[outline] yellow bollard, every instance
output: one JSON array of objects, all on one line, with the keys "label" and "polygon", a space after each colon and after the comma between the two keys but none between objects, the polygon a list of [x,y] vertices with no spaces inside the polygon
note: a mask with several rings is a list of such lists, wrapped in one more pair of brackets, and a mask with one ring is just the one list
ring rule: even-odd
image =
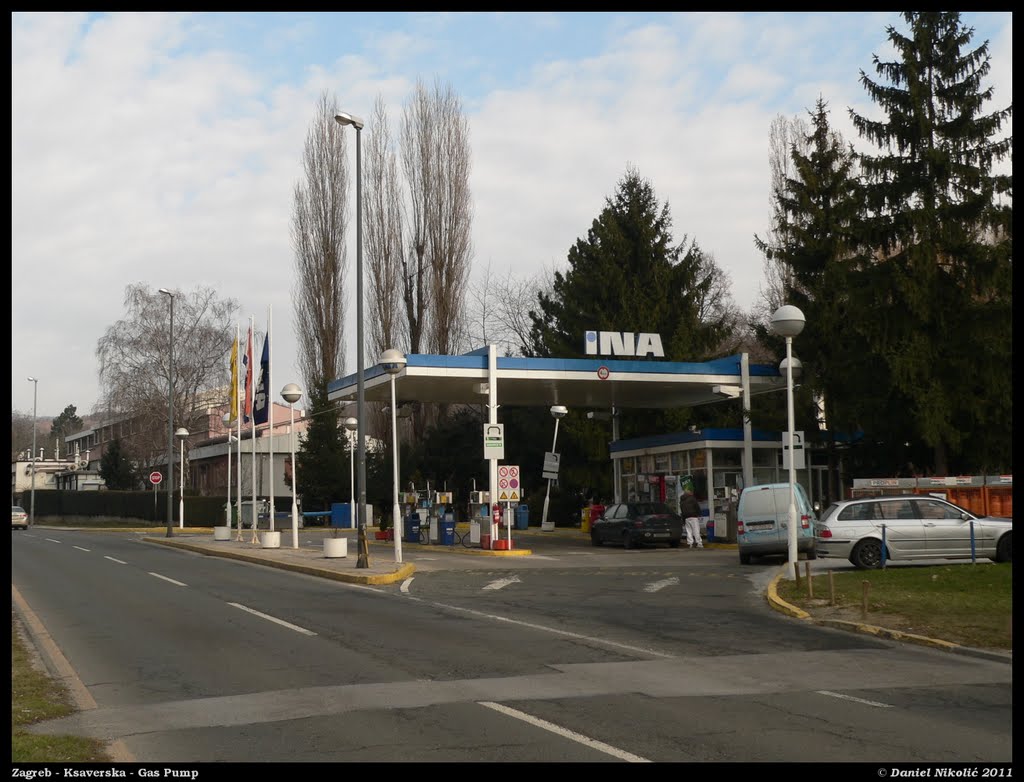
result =
[{"label": "yellow bollard", "polygon": [[590,514],[591,510],[590,507],[587,507],[582,510],[581,515],[581,531],[589,534],[590,528]]}]

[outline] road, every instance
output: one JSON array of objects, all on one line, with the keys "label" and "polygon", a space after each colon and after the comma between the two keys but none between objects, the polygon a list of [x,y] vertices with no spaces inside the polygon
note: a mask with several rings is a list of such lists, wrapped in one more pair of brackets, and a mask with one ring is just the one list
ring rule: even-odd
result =
[{"label": "road", "polygon": [[138,535],[35,528],[12,534],[12,587],[43,625],[97,706],[38,728],[43,732],[88,735],[119,743],[138,762],[660,762],[979,763],[1012,761],[1012,666],[818,627],[781,616],[766,607],[762,590],[775,569],[739,566],[734,551],[590,548],[553,539],[531,544],[533,556],[502,559],[454,555],[409,545],[405,558],[416,565],[415,577],[386,587],[347,584],[145,544]]}]

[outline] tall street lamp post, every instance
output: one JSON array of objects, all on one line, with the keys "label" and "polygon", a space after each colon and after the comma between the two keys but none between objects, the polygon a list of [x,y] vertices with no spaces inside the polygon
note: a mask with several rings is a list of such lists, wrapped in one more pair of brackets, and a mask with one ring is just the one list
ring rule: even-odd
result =
[{"label": "tall street lamp post", "polygon": [[393,442],[393,519],[395,562],[402,563],[401,535],[402,525],[401,513],[399,503],[399,461],[397,427],[397,414],[395,384],[395,376],[407,365],[407,359],[401,352],[395,349],[389,349],[384,352],[380,359],[380,363],[390,377],[392,438]]},{"label": "tall street lamp post", "polygon": [[232,421],[230,413],[225,413],[222,417],[222,421],[225,427],[228,431],[227,440],[227,501],[225,509],[226,519],[226,525],[229,531],[231,528],[232,513],[231,496],[231,479],[232,475],[231,466],[231,455],[233,438],[230,431],[230,425]]},{"label": "tall street lamp post", "polygon": [[175,431],[175,435],[179,438],[180,444],[180,482],[179,505],[179,528],[184,528],[184,490],[185,476],[184,453],[184,443],[189,434],[188,430],[182,427]]},{"label": "tall street lamp post", "polygon": [[357,568],[369,568],[368,544],[366,534],[366,488],[364,423],[366,418],[365,413],[364,359],[363,346],[363,286],[362,253],[361,186],[361,134],[364,124],[362,120],[346,112],[338,112],[334,118],[341,126],[352,125],[356,132],[356,182],[357,280],[356,293],[357,315],[357,425],[358,493],[357,515],[358,519],[358,550]]},{"label": "tall street lamp post", "polygon": [[169,359],[168,366],[168,472],[167,495],[167,518],[166,537],[172,537],[173,497],[174,476],[173,455],[174,431],[173,426],[173,380],[174,376],[173,353],[173,339],[174,301],[175,295],[167,289],[161,288],[159,293],[169,296],[170,304],[169,335],[168,346]]},{"label": "tall street lamp post", "polygon": [[298,524],[297,487],[297,467],[295,451],[294,412],[294,405],[301,397],[301,389],[296,383],[289,383],[281,390],[281,396],[289,403],[290,413],[290,438],[292,474],[291,478],[292,498],[292,542],[293,548],[298,549]]},{"label": "tall street lamp post", "polygon": [[37,453],[36,449],[37,425],[37,397],[38,379],[34,377],[28,377],[27,379],[34,384],[33,401],[33,431],[32,450],[30,462],[32,471],[31,484],[31,494],[29,520],[29,527],[34,526],[34,504],[36,477],[36,465]]},{"label": "tall street lamp post", "polygon": [[354,436],[358,426],[358,422],[356,418],[352,417],[345,418],[344,425],[348,434],[349,455],[350,465],[350,523],[353,527],[357,527],[355,487],[354,480],[355,465],[354,450]]},{"label": "tall street lamp post", "polygon": [[[566,407],[561,405],[555,405],[550,408],[550,413],[555,420],[554,436],[552,447],[552,453],[556,453],[557,438],[559,422],[568,412]],[[550,491],[552,479],[548,480],[542,514],[541,530],[549,530],[553,528],[553,523],[550,529],[547,525],[547,521]]]},{"label": "tall street lamp post", "polygon": [[805,324],[805,317],[800,309],[791,305],[783,305],[771,317],[771,328],[776,334],[785,338],[786,346],[786,358],[785,362],[787,390],[789,453],[789,468],[788,472],[789,492],[788,525],[788,559],[791,565],[794,581],[798,575],[798,554],[797,517],[795,501],[795,470],[794,425],[793,376],[794,361],[792,354],[792,339],[801,333]]}]

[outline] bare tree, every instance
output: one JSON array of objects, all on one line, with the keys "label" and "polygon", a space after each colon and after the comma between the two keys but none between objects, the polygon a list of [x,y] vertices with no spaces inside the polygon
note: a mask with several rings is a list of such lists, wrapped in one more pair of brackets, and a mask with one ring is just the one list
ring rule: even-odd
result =
[{"label": "bare tree", "polygon": [[370,279],[368,302],[368,329],[371,355],[378,356],[388,349],[409,346],[408,328],[397,297],[402,290],[405,252],[403,230],[403,216],[397,159],[386,109],[382,98],[378,97],[375,103],[365,154],[365,196],[364,245]]},{"label": "bare tree", "polygon": [[765,255],[764,266],[764,282],[760,289],[760,297],[751,314],[752,321],[766,322],[774,311],[785,302],[789,281],[789,273],[786,265],[773,258],[770,249],[783,243],[785,238],[783,234],[788,218],[781,206],[779,196],[788,190],[787,182],[795,176],[793,157],[794,149],[804,152],[808,149],[809,128],[805,120],[799,116],[789,118],[779,115],[771,122],[769,140],[770,192],[769,196],[772,212],[771,225],[763,242],[757,238],[755,242]]},{"label": "bare tree", "polygon": [[345,363],[344,320],[344,286],[347,267],[345,244],[348,215],[347,203],[348,173],[344,128],[333,120],[337,112],[336,101],[325,92],[319,97],[314,118],[307,133],[303,156],[303,179],[295,184],[291,224],[291,235],[296,271],[293,289],[299,365],[307,389],[326,388],[327,383],[339,376]]},{"label": "bare tree", "polygon": [[190,292],[176,292],[174,300],[174,334],[170,334],[170,310],[166,297],[141,282],[126,287],[124,302],[127,315],[107,329],[98,342],[96,353],[100,364],[101,408],[108,419],[122,417],[131,423],[127,431],[122,431],[122,443],[140,465],[154,464],[166,456],[167,401],[171,346],[173,340],[173,395],[176,426],[194,429],[198,420],[197,411],[204,410],[212,392],[219,394],[217,402],[226,402],[225,380],[227,356],[234,338],[233,317],[239,306],[233,299],[220,299],[212,288],[198,287]]},{"label": "bare tree", "polygon": [[[397,145],[392,137],[385,107],[380,99],[375,103],[373,126],[368,129],[367,182],[370,193],[365,207],[366,245],[371,276],[371,345],[378,353],[391,347],[414,353],[426,351],[448,354],[464,343],[465,297],[471,258],[471,202],[469,186],[470,155],[467,123],[460,101],[451,88],[437,83],[431,92],[419,81],[404,108]],[[414,431],[421,431],[430,415],[422,410],[413,423]]]},{"label": "bare tree", "polygon": [[474,348],[493,343],[503,349],[506,355],[522,355],[529,342],[531,324],[529,312],[537,309],[540,291],[552,291],[554,270],[547,268],[529,277],[517,277],[510,268],[503,277],[497,277],[492,273],[489,261],[482,278],[471,286],[466,318],[465,343]]},{"label": "bare tree", "polygon": [[472,251],[470,236],[472,214],[469,184],[470,160],[468,125],[459,99],[449,87],[437,83],[430,93],[422,82],[418,82],[403,114],[402,139],[402,159],[408,187],[409,238],[405,272],[404,290],[411,352],[420,352],[424,337],[428,350],[443,354],[451,351],[464,314],[464,297]]}]

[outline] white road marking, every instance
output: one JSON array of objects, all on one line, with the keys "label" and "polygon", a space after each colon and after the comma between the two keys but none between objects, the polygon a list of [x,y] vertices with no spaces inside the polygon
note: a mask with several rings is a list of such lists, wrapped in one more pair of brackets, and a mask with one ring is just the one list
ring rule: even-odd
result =
[{"label": "white road marking", "polygon": [[126,562],[109,556],[105,556],[104,558],[119,564],[127,564]]},{"label": "white road marking", "polygon": [[50,542],[59,543],[57,544],[61,543],[61,541],[56,539],[46,538],[45,539],[46,541]]},{"label": "white road marking", "polygon": [[648,584],[644,587],[644,591],[650,593],[656,592],[666,587],[679,584],[679,580],[676,576],[671,578]]},{"label": "white road marking", "polygon": [[86,548],[84,548],[76,545],[72,547],[74,548],[84,552],[91,552],[91,550]]},{"label": "white road marking", "polygon": [[577,742],[588,747],[628,762],[652,762],[647,759],[616,748],[609,745],[525,713],[497,703],[483,701],[478,704],[548,731]]},{"label": "white road marking", "polygon": [[315,636],[317,633],[263,613],[237,603],[227,603],[230,605],[237,608],[300,633],[310,636]]},{"label": "white road marking", "polygon": [[159,574],[154,572],[149,572],[149,574],[155,577],[166,581],[173,584],[180,586],[188,586],[183,583],[170,578]]},{"label": "white road marking", "polygon": [[889,708],[893,707],[889,704],[867,700],[830,691],[821,690],[816,693],[827,696],[852,701],[866,705],[882,708]]},{"label": "white road marking", "polygon": [[404,593],[409,593],[409,588],[414,579],[412,578],[406,578],[402,583],[400,587],[400,591]]},{"label": "white road marking", "polygon": [[494,590],[501,589],[513,583],[519,583],[520,581],[517,575],[512,577],[501,579],[490,583],[483,587],[484,590]]},{"label": "white road marking", "polygon": [[592,636],[585,635],[543,625],[512,619],[508,616],[491,614],[458,606],[430,601],[411,596],[411,599],[417,600],[449,610],[463,613],[490,620],[509,623],[518,626],[584,641],[641,655],[667,659],[674,659],[676,655],[659,652],[645,648],[633,646]]}]

